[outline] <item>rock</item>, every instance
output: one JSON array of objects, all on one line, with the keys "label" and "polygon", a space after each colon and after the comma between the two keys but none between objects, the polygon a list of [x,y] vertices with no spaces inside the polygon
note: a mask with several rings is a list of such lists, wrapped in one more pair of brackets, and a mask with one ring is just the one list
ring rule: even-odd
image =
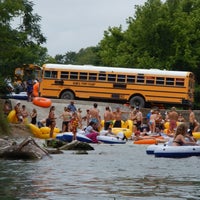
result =
[{"label": "rock", "polygon": [[48,149],[50,148],[46,149],[46,151],[50,154],[62,154],[64,152],[59,149]]},{"label": "rock", "polygon": [[85,150],[79,150],[74,153],[79,155],[80,154],[87,154],[89,153]]},{"label": "rock", "polygon": [[60,140],[54,139],[48,139],[46,140],[45,141],[45,145],[48,147],[57,148],[61,147],[67,143]]},{"label": "rock", "polygon": [[45,156],[50,156],[48,152],[37,144],[33,138],[30,137],[18,144],[17,143],[12,141],[0,139],[0,158],[9,159],[22,159],[24,160],[41,159]]},{"label": "rock", "polygon": [[86,150],[84,151],[90,150],[94,150],[94,148],[90,145],[87,143],[78,141],[74,140],[76,141],[72,141],[71,143],[68,143],[58,149],[63,150],[73,150],[82,151]]}]

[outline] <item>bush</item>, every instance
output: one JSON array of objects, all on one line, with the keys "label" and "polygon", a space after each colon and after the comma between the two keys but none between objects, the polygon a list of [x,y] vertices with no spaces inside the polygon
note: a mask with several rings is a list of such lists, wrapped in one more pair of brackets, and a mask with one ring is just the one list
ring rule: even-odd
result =
[{"label": "bush", "polygon": [[196,109],[196,110],[200,109],[200,100],[199,102],[200,96],[200,86],[196,86],[195,88],[194,99],[194,109]]},{"label": "bush", "polygon": [[9,124],[6,117],[4,116],[3,109],[3,102],[4,101],[0,100],[0,135],[8,135],[10,133]]}]

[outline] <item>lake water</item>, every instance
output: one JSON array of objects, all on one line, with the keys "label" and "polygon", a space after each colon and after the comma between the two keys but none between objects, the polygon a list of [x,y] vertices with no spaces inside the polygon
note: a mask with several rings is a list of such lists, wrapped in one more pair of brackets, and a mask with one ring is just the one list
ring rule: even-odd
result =
[{"label": "lake water", "polygon": [[78,199],[83,200],[126,200],[130,199],[149,200],[178,200],[182,199],[193,200],[200,200],[200,157],[193,157],[181,159],[157,158],[151,155],[146,155],[146,146],[135,145],[130,142],[128,144],[122,145],[116,145],[98,144],[94,145],[95,151],[88,151],[88,155],[78,155],[71,151],[64,151],[64,154],[54,155],[50,158],[46,158],[39,161],[16,161],[0,160],[0,200],[22,199],[55,200],[63,199],[72,200]]}]

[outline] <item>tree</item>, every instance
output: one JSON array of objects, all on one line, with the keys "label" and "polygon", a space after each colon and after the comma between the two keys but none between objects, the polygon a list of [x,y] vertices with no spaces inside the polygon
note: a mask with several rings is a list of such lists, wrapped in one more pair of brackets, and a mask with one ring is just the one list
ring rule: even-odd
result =
[{"label": "tree", "polygon": [[56,55],[55,58],[56,63],[63,64],[70,64],[85,65],[83,64],[93,65],[97,66],[101,64],[100,59],[98,53],[98,47],[86,47],[88,48],[83,49],[85,48],[80,49],[78,53],[70,51],[63,55],[59,54]]},{"label": "tree", "polygon": [[[127,20],[128,27],[126,31],[122,31],[121,27],[117,28],[110,28],[104,32],[104,38],[100,41],[99,46],[100,50],[99,54],[103,64],[113,66],[122,66],[145,68],[155,68],[177,70],[184,70],[193,71],[195,74],[200,73],[200,27],[199,28],[200,20],[199,14],[200,12],[200,0],[168,0],[164,2],[160,0],[149,0],[142,6],[136,6],[136,11],[134,17],[129,17]],[[200,82],[199,78],[197,76],[197,81]]]},{"label": "tree", "polygon": [[[33,5],[34,5],[31,1],[25,0],[11,1],[13,0],[1,0],[0,3],[0,50],[1,48],[0,55],[0,74],[4,75],[4,76],[8,75],[12,76],[15,68],[24,64],[36,63],[41,64],[47,55],[47,49],[40,46],[42,44],[46,42],[46,39],[41,32],[39,22],[42,19],[38,15],[33,13]],[[19,25],[15,25],[17,21],[21,21]],[[12,22],[15,21],[15,23]]]}]

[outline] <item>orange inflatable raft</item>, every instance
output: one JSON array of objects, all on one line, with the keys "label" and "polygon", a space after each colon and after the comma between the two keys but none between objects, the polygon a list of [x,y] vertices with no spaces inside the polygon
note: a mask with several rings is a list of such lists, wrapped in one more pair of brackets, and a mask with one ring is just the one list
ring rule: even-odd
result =
[{"label": "orange inflatable raft", "polygon": [[157,144],[157,140],[155,139],[139,139],[141,140],[137,140],[132,143],[136,144]]},{"label": "orange inflatable raft", "polygon": [[162,143],[166,142],[162,136],[152,136],[152,138],[151,138],[144,136],[144,138],[142,139],[136,140],[132,143],[137,144],[155,144]]},{"label": "orange inflatable raft", "polygon": [[33,104],[38,106],[47,108],[51,106],[52,103],[50,99],[45,98],[41,97],[35,97],[32,102]]},{"label": "orange inflatable raft", "polygon": [[38,97],[39,95],[39,82],[36,82],[33,86],[33,95],[34,97]]}]

